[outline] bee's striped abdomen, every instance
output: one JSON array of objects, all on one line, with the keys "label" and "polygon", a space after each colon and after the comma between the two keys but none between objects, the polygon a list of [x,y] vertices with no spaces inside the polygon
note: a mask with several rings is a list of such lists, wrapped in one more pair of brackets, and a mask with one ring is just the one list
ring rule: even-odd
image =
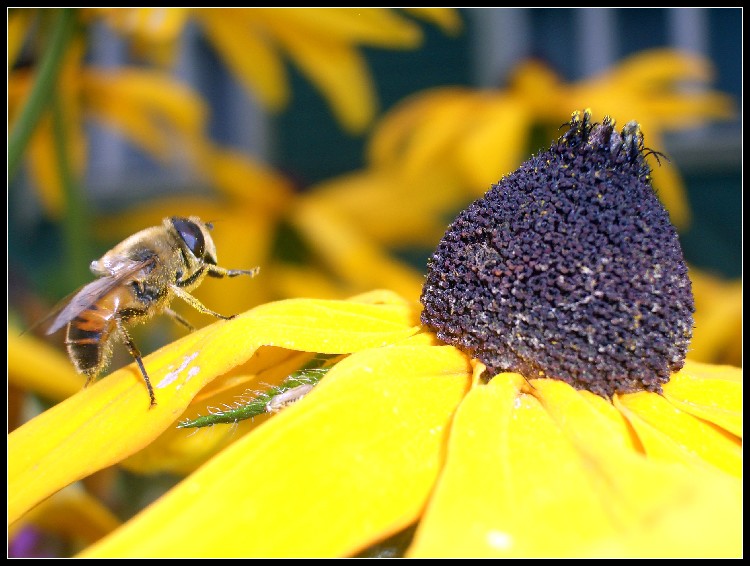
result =
[{"label": "bee's striped abdomen", "polygon": [[92,306],[87,310],[82,312],[69,323],[67,330],[66,345],[71,359],[79,372],[89,376],[96,376],[104,367],[108,361],[109,354],[111,350],[110,337],[116,325],[112,310],[107,308],[101,308],[101,304]]}]

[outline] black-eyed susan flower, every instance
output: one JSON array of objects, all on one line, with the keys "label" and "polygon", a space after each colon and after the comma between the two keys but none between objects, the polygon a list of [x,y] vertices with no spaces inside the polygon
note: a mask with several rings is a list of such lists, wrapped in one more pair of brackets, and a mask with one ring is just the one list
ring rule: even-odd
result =
[{"label": "black-eyed susan flower", "polygon": [[[615,323],[612,337],[606,332],[590,335],[614,360],[584,368],[585,357],[575,362],[590,379],[566,383],[563,372],[548,371],[545,378],[507,372],[489,355],[490,372],[464,344],[447,345],[420,322],[421,306],[384,290],[346,300],[293,299],[261,305],[234,319],[212,324],[144,358],[159,395],[159,405],[149,410],[137,367],[121,369],[33,419],[9,435],[9,523],[23,522],[28,511],[62,487],[114,463],[139,471],[180,470],[187,477],[146,509],[79,554],[86,557],[301,557],[366,555],[370,547],[400,533],[406,557],[559,557],[741,556],[742,550],[742,375],[738,368],[664,359],[665,341],[675,340],[678,357],[683,356],[682,316],[667,315],[652,333],[640,335],[634,325]],[[626,127],[624,135],[581,118],[552,150],[561,149],[556,158],[537,162],[539,176],[548,167],[579,170],[581,186],[603,181],[644,196],[642,169],[644,152],[634,128]],[[210,410],[223,411],[306,365],[308,352],[338,355],[322,381],[298,401],[273,416],[190,432],[175,426]],[[652,381],[643,369],[623,393],[619,391],[621,345],[626,352],[632,339],[647,363],[654,359]],[[665,244],[659,207],[651,215],[636,208],[618,212],[654,220],[655,245]],[[454,323],[468,333],[468,324],[492,324],[490,309],[486,321],[461,318]],[[496,228],[510,231],[526,217],[520,207],[517,216]],[[465,268],[455,263],[445,280],[454,283],[462,268],[471,272],[471,255]],[[654,303],[669,309],[660,296],[672,292],[654,283]],[[573,326],[557,338],[581,346]],[[595,223],[597,199],[581,206]],[[683,281],[680,269],[664,264],[664,277],[677,272],[676,283]],[[466,288],[466,304],[480,296],[475,285]],[[595,313],[613,317],[612,305],[600,305]],[[581,239],[580,246],[600,250],[601,242]],[[509,281],[491,272],[486,286]],[[664,362],[672,371],[667,380],[659,373]],[[561,272],[570,265],[560,262],[547,268]],[[518,264],[536,265],[520,253]],[[611,296],[613,306],[630,298]],[[556,348],[562,367],[566,351]],[[461,284],[448,284],[448,297]],[[606,398],[591,389],[606,387]],[[591,155],[596,147],[610,157]],[[528,318],[538,316],[530,302]],[[636,279],[636,299],[643,298]]]}]

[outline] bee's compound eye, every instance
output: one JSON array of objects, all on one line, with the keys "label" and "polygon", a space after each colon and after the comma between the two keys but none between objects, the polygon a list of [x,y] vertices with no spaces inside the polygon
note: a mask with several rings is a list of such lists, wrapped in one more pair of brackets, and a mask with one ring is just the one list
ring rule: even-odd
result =
[{"label": "bee's compound eye", "polygon": [[174,217],[172,223],[180,237],[181,237],[191,252],[198,258],[202,258],[205,250],[205,242],[202,230],[195,222],[184,218]]}]

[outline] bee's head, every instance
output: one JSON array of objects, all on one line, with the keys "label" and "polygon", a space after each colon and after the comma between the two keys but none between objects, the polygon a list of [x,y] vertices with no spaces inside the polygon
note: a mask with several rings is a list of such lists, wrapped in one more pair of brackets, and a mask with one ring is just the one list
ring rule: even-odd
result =
[{"label": "bee's head", "polygon": [[177,235],[181,245],[197,259],[213,265],[217,264],[216,248],[209,231],[212,227],[211,224],[202,222],[198,217],[192,216],[188,218],[180,217],[174,217],[165,219],[165,225]]}]

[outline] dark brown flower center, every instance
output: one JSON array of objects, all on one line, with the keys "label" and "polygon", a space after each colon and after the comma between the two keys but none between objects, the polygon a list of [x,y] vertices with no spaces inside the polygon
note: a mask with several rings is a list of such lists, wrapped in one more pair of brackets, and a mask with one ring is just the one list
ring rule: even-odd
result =
[{"label": "dark brown flower center", "polygon": [[441,340],[456,346],[485,363],[491,376],[501,371],[515,371],[529,378],[550,377],[604,396],[643,389],[659,392],[672,371],[682,368],[692,333],[694,305],[690,282],[676,231],[653,189],[639,125],[631,121],[618,134],[611,119],[594,125],[588,111],[574,114],[568,131],[546,151],[533,156],[455,218],[431,258],[421,300],[424,306],[422,322],[433,329]]}]

